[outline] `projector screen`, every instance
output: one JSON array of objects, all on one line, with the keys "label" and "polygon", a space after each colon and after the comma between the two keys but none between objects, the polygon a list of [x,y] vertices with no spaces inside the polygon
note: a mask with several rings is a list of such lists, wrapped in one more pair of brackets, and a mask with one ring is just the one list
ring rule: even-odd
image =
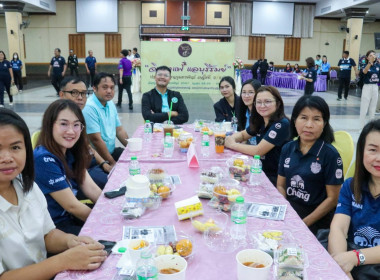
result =
[{"label": "projector screen", "polygon": [[84,32],[88,33],[95,32],[99,33],[110,32],[118,32],[118,0],[76,0],[76,22],[77,32]]},{"label": "projector screen", "polygon": [[282,35],[292,35],[293,33],[294,5],[294,3],[287,3],[265,2],[253,2],[252,30],[252,34]]}]

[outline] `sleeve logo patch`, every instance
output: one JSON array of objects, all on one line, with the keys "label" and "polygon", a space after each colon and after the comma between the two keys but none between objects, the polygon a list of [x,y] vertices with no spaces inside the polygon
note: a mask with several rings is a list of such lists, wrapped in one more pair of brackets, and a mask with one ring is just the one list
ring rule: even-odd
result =
[{"label": "sleeve logo patch", "polygon": [[277,136],[277,132],[276,132],[272,130],[273,131],[270,131],[268,136],[270,136],[268,137],[273,139]]},{"label": "sleeve logo patch", "polygon": [[343,173],[342,169],[338,169],[336,170],[336,174],[335,174],[337,179],[341,179],[343,177]]},{"label": "sleeve logo patch", "polygon": [[281,127],[281,123],[276,123],[275,126],[276,129],[280,129]]},{"label": "sleeve logo patch", "polygon": [[337,163],[339,166],[342,165],[342,159],[340,157],[337,159]]}]

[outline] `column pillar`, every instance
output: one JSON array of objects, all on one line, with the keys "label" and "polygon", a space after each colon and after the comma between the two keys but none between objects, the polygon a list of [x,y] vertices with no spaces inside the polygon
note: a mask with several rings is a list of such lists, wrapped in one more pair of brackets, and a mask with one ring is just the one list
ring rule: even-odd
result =
[{"label": "column pillar", "polygon": [[[362,35],[363,21],[365,15],[369,8],[349,8],[344,10],[348,19],[347,23],[347,27],[346,42],[345,49],[350,52],[350,57],[354,59],[358,66],[359,63],[359,58],[361,42]],[[351,80],[354,80],[356,78],[354,70],[351,73]]]},{"label": "column pillar", "polygon": [[25,4],[20,2],[3,2],[3,8],[5,12],[5,17],[7,34],[9,55],[7,53],[7,57],[10,61],[13,57],[12,56],[14,52],[18,52],[20,60],[23,62],[22,77],[26,77],[25,56],[24,46],[23,31],[21,27],[22,21],[22,14]]}]

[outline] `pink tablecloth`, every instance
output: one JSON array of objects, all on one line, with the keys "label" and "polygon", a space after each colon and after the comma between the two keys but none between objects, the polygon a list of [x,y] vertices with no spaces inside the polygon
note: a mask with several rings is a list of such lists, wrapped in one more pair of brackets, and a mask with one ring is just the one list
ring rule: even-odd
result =
[{"label": "pink tablecloth", "polygon": [[[123,197],[109,200],[102,195],[95,206],[82,230],[80,235],[88,235],[95,239],[118,240],[122,239],[122,227],[128,225],[132,226],[143,225],[174,225],[177,231],[182,231],[193,236],[194,240],[195,253],[194,258],[189,261],[186,279],[191,280],[197,279],[226,280],[236,279],[236,265],[235,256],[237,252],[229,254],[215,254],[206,246],[200,233],[196,233],[189,220],[183,221],[178,221],[174,206],[174,202],[193,196],[200,182],[199,173],[202,168],[209,168],[213,166],[225,167],[225,163],[217,160],[200,161],[200,168],[188,168],[186,162],[142,162],[142,173],[150,168],[160,166],[173,175],[179,175],[182,181],[171,197],[164,201],[158,210],[146,212],[140,219],[129,221],[122,218],[120,213],[123,202]],[[307,228],[292,208],[288,205],[285,221],[275,221],[253,218],[248,218],[248,229],[272,229],[287,230],[291,232],[296,239],[303,247],[307,253],[310,264],[306,271],[309,280],[318,280],[322,279],[337,280],[347,279],[344,273]],[[117,272],[116,263],[120,257],[112,254],[98,270],[91,272],[64,272],[58,275],[55,279],[85,279],[98,280],[112,279]],[[287,202],[267,180],[265,186],[258,188],[254,195],[246,195],[246,201],[278,203],[283,204]],[[119,162],[106,186],[105,192],[117,188],[127,177],[128,163]],[[203,204],[206,209],[208,200],[203,200]]]},{"label": "pink tablecloth", "polygon": [[[145,162],[172,162],[185,161],[187,160],[186,153],[181,153],[178,145],[176,141],[174,151],[172,158],[167,158],[163,157],[163,132],[155,132],[152,136],[152,141],[148,143],[143,142],[143,150],[138,152],[130,152],[128,146],[121,156],[119,160],[121,162],[129,162],[132,155],[133,156],[137,156],[138,161]],[[215,151],[215,140],[214,135],[210,136],[210,154],[208,158],[203,158],[201,154],[201,139],[202,135],[201,132],[194,132],[193,125],[182,125],[184,131],[191,132],[195,140],[195,145],[199,161],[210,160],[215,160],[224,161],[232,156],[236,153],[227,149],[221,154],[217,154]],[[139,126],[132,137],[137,137],[144,138],[144,133],[143,126]]]}]

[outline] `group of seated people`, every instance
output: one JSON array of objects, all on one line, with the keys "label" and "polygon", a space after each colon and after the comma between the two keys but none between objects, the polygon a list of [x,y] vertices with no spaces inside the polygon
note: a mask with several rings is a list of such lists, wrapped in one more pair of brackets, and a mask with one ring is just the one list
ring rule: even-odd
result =
[{"label": "group of seated people", "polygon": [[[101,194],[101,181],[106,182],[106,177],[122,153],[123,148],[115,148],[116,137],[126,147],[128,136],[120,122],[113,99],[115,82],[112,75],[100,72],[94,79],[94,94],[89,97],[84,82],[70,76],[61,84],[60,99],[50,104],[44,114],[40,133],[34,152],[28,129],[24,121],[11,110],[0,108],[0,279],[49,279],[59,272],[67,269],[76,270],[96,269],[106,258],[104,247],[89,237],[76,237],[91,211],[91,206],[79,202],[79,194],[95,203]],[[296,102],[290,120],[285,114],[283,101],[279,92],[275,87],[263,86],[256,80],[248,80],[242,86],[240,96],[236,94],[234,79],[225,76],[218,84],[223,98],[214,105],[217,122],[230,121],[233,116],[237,116],[239,132],[227,137],[225,147],[247,155],[260,155],[265,173],[314,234],[330,228],[328,250],[347,275],[356,279],[369,279],[362,275],[379,275],[376,264],[380,263],[377,245],[380,241],[380,220],[376,214],[380,192],[380,120],[371,121],[363,128],[357,144],[355,176],[344,181],[343,163],[338,152],[331,144],[334,140],[333,130],[329,123],[330,115],[329,107],[323,98],[316,96],[303,96]],[[177,124],[188,122],[189,115],[181,93],[167,89],[171,76],[170,68],[158,67],[155,75],[156,87],[142,96],[142,116],[154,122],[165,122],[172,113],[171,120]],[[54,255],[46,259],[46,253]]]}]

